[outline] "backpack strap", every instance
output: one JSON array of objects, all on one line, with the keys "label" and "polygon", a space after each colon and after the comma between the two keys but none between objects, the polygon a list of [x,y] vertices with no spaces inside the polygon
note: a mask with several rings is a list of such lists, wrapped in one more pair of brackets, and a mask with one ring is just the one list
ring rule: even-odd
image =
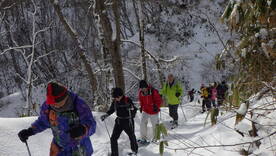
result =
[{"label": "backpack strap", "polygon": [[125,96],[124,98],[124,102],[127,103],[129,103],[129,98]]}]

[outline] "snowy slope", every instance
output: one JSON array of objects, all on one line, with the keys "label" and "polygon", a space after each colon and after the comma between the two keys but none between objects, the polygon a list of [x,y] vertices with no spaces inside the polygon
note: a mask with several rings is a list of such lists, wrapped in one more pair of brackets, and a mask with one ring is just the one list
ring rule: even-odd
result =
[{"label": "snowy slope", "polygon": [[[236,156],[241,155],[237,152],[244,146],[219,147],[213,148],[215,147],[193,149],[192,147],[206,146],[210,145],[231,144],[239,143],[253,140],[249,137],[243,137],[234,131],[234,117],[235,113],[229,112],[219,116],[219,124],[210,127],[210,122],[208,119],[205,128],[204,125],[206,114],[200,114],[200,104],[193,102],[188,104],[184,99],[182,107],[187,121],[185,119],[181,107],[178,109],[180,125],[177,129],[169,130],[169,137],[168,135],[169,146],[165,149],[164,156],[182,156],[186,155],[195,156],[199,155],[206,156]],[[21,143],[17,136],[18,131],[29,126],[38,117],[12,118],[3,118],[1,115],[0,120],[0,156],[13,156],[17,155],[24,156],[28,155],[25,145]],[[106,119],[106,127],[104,123],[99,120],[100,116],[104,113],[92,112],[97,122],[97,128],[96,133],[91,138],[94,150],[94,156],[102,156],[106,155],[110,149],[109,137],[106,128],[111,134],[115,116],[113,115]],[[33,156],[47,156],[49,152],[49,147],[52,137],[50,129],[29,138],[28,142]],[[276,143],[276,137],[273,136],[264,140],[259,150],[254,151],[259,156],[275,156],[275,147],[270,147]],[[139,153],[140,156],[155,156],[159,155],[159,146],[152,142],[149,146],[140,148]],[[120,155],[124,156],[130,149],[128,137],[123,132],[118,140]],[[264,125],[276,125],[276,111],[266,115],[266,120],[258,121]],[[169,117],[167,108],[162,108],[161,120],[168,128],[170,119]],[[139,112],[135,119],[135,132],[137,137],[139,138],[139,125],[141,117]],[[276,130],[276,129],[261,129],[259,135],[262,137]],[[266,102],[272,102],[273,98],[267,98],[256,102],[256,107]],[[244,121],[240,129],[245,131],[248,126],[248,122]],[[274,149],[274,153],[270,150]],[[16,99],[16,96],[11,97]],[[15,104],[14,102],[9,105]],[[1,111],[0,114],[4,114]]]},{"label": "snowy slope", "polygon": [[[160,37],[156,34],[152,33],[145,33],[145,48],[155,56],[169,60],[177,56],[179,60],[172,63],[168,63],[161,62],[162,66],[162,72],[166,75],[171,73],[181,80],[185,80],[190,88],[197,88],[198,89],[202,83],[208,84],[217,81],[221,81],[225,75],[223,72],[216,71],[211,65],[216,63],[214,61],[216,54],[222,52],[224,48],[216,32],[216,30],[225,44],[232,37],[230,33],[226,28],[219,20],[221,13],[224,9],[220,4],[223,0],[214,1],[205,0],[197,2],[200,4],[188,6],[188,8],[181,10],[179,14],[167,14],[162,12],[162,18],[165,24],[172,29],[170,34],[169,30],[165,29],[163,33],[169,33],[162,37],[167,38],[165,41],[160,41]],[[140,49],[130,44],[125,43],[122,53],[131,58],[138,58]],[[154,63],[152,66],[148,67],[149,77],[157,75],[156,70],[156,66]],[[139,34],[134,35],[129,40],[139,43]],[[185,36],[184,32],[191,32],[191,36]],[[149,81],[152,83],[157,79],[153,78]],[[184,88],[185,92],[189,88]],[[148,62],[153,62],[152,60],[148,60]],[[126,66],[130,66],[126,62]],[[146,26],[151,28],[151,25]],[[216,28],[214,29],[211,25],[212,25]]]}]

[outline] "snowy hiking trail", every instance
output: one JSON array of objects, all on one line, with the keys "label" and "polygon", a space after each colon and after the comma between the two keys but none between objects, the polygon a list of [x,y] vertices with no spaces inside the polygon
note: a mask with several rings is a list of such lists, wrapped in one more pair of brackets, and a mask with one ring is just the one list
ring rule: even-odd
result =
[{"label": "snowy hiking trail", "polygon": [[[188,140],[194,137],[199,133],[205,131],[207,126],[204,128],[203,126],[206,115],[206,113],[197,115],[201,108],[191,103],[182,106],[186,117],[189,121],[185,121],[181,108],[180,107],[178,111],[179,115],[179,125],[176,129],[170,130],[170,125],[169,121],[171,120],[168,113],[168,108],[162,108],[161,120],[165,125],[168,129],[169,134],[168,139],[169,143],[169,147],[173,149],[189,146],[191,145],[196,146],[194,142]],[[26,118],[0,118],[0,124],[1,122],[0,131],[5,133],[0,134],[1,141],[0,144],[0,155],[7,156],[19,155],[26,156],[28,155],[27,150],[25,144],[21,143],[17,136],[17,134],[21,129],[26,128],[38,117],[28,117]],[[97,129],[96,134],[91,137],[92,142],[94,150],[94,156],[100,156],[107,155],[110,150],[110,144],[109,137],[104,124],[99,118],[103,113],[93,112],[94,117],[97,122]],[[44,132],[30,137],[28,141],[31,151],[34,156],[41,156],[48,155],[49,149],[50,144],[52,137],[51,131],[49,129]],[[159,156],[159,145],[156,143],[152,143],[147,146],[139,148],[139,152],[138,155],[145,156]],[[131,151],[130,149],[129,140],[126,134],[122,133],[118,141],[119,148],[119,152],[122,156],[127,155],[127,153]],[[110,136],[113,129],[115,114],[105,120]],[[140,128],[139,123],[140,125],[141,114],[137,113],[135,120],[135,132],[138,139],[140,135],[139,130]],[[183,155],[183,151],[177,151],[165,149],[164,155]],[[147,131],[151,132],[150,127]],[[150,122],[149,125],[151,127]]]},{"label": "snowy hiking trail", "polygon": [[[169,146],[164,150],[164,156],[183,156],[183,153],[193,155],[202,155],[206,156],[215,154],[217,150],[201,149],[195,151],[187,150],[179,150],[175,151],[175,149],[196,146],[206,145],[207,140],[220,140],[221,135],[213,135],[212,133],[221,129],[224,131],[233,131],[229,129],[224,127],[215,128],[216,126],[211,127],[209,119],[208,119],[205,128],[204,123],[207,113],[199,113],[201,109],[201,105],[197,103],[191,102],[193,103],[187,103],[182,105],[187,120],[186,122],[181,109],[180,106],[178,110],[179,118],[179,126],[176,128],[171,130],[169,121],[173,119],[169,118],[168,108],[162,108],[161,113],[161,122],[167,127],[168,133],[168,137],[166,138],[169,142]],[[102,133],[106,139],[99,142],[94,142],[93,146],[95,150],[94,155],[101,156],[99,155],[104,155],[110,150],[110,146],[107,133],[104,126],[103,121],[98,124],[98,130],[101,129]],[[147,146],[139,148],[138,156],[159,156],[159,145],[156,143],[152,143]],[[123,156],[130,152],[130,146],[129,140],[126,134],[122,133],[118,141],[119,152]],[[139,138],[140,134],[140,124],[141,114],[137,113],[135,120],[135,131],[137,139]],[[113,114],[112,118],[106,118],[106,124],[110,126],[108,130],[111,135],[115,117]],[[218,144],[218,141],[212,141],[213,144]],[[230,152],[232,156],[238,153],[234,153]],[[210,135],[210,139],[204,139]],[[147,132],[151,132],[150,127]],[[148,126],[152,127],[151,126],[150,122]]]},{"label": "snowy hiking trail", "polygon": [[[0,155],[6,156],[21,155],[28,155],[25,144],[21,143],[17,136],[17,134],[21,129],[26,128],[38,117],[27,117],[25,118],[0,118],[0,124],[1,122],[0,131],[2,132],[0,135],[1,140],[0,145]],[[167,108],[162,108],[162,112],[161,117],[163,122],[168,129],[169,135],[168,137],[169,145],[173,145],[175,148],[183,146],[181,143],[197,134],[199,132],[204,130],[203,125],[201,118],[204,122],[205,116],[201,115],[203,117],[198,119],[190,118],[196,114],[188,114],[185,112],[199,112],[199,107],[195,107],[192,109],[197,111],[190,111],[186,110],[193,107],[186,107],[184,109],[186,117],[193,122],[187,122],[184,120],[182,111],[179,108],[179,126],[175,129],[171,131],[169,127],[171,118],[169,117]],[[94,155],[99,156],[106,155],[110,150],[110,144],[109,137],[104,124],[99,118],[102,113],[92,112],[97,122],[97,129],[96,134],[91,137],[92,142],[94,150]],[[35,155],[47,155],[52,137],[51,131],[49,129],[44,132],[30,137],[28,141],[30,148],[31,152]],[[129,146],[129,140],[126,134],[122,133],[118,141],[119,148],[119,152],[124,155],[131,151]],[[156,143],[152,143],[145,147],[141,147],[139,150],[139,155],[159,155],[159,147]],[[112,133],[113,128],[115,115],[113,115],[105,120],[110,136]],[[139,131],[140,127],[139,125],[141,117],[138,112],[135,121],[135,132],[138,139],[140,135]],[[173,155],[179,152],[168,153],[166,149],[164,155]],[[150,127],[147,131],[151,132]]]},{"label": "snowy hiking trail", "polygon": [[[233,144],[243,142],[248,140],[252,140],[252,138],[242,138],[239,134],[234,131],[234,113],[226,113],[218,117],[218,124],[214,126],[211,126],[209,116],[206,124],[204,128],[204,123],[207,113],[200,114],[201,105],[197,103],[188,103],[182,102],[185,104],[182,105],[187,121],[185,121],[181,108],[178,109],[179,117],[179,126],[172,130],[169,127],[171,118],[169,117],[168,108],[162,108],[161,115],[161,121],[168,129],[169,134],[167,138],[169,145],[164,151],[164,156],[183,156],[187,155],[192,156],[217,156],[221,155],[228,156],[239,156],[238,151],[241,147],[231,147],[205,148],[192,149],[193,147],[224,144]],[[13,156],[17,155],[24,156],[28,156],[27,150],[25,144],[21,143],[16,134],[23,128],[28,128],[30,125],[37,117],[14,118],[0,118],[0,156]],[[97,123],[97,129],[95,134],[91,138],[94,150],[93,156],[106,156],[110,150],[110,144],[109,137],[104,124],[100,119],[100,116],[104,113],[93,112],[93,114]],[[45,156],[49,155],[49,149],[52,136],[50,129],[29,138],[28,142],[32,156]],[[156,143],[152,143],[147,146],[139,148],[138,156],[159,156],[159,145]],[[118,141],[119,150],[120,156],[124,156],[131,151],[129,140],[126,134],[123,132]],[[105,120],[110,136],[113,130],[114,120],[116,116],[113,114]],[[138,111],[135,120],[135,133],[138,140],[140,133],[140,123],[141,115]],[[265,153],[261,156],[275,156],[272,154],[266,154],[266,148],[270,146],[269,141],[260,153]],[[186,147],[190,147],[192,148],[183,150],[175,150],[178,149],[188,148]],[[150,127],[147,131],[151,132]],[[251,126],[249,124],[244,126]],[[276,112],[274,116],[276,117]]]}]

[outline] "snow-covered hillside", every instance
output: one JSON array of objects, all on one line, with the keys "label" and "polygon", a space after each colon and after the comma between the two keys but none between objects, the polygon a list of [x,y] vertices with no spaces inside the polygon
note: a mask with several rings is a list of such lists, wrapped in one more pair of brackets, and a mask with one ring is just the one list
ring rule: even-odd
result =
[{"label": "snow-covered hillside", "polygon": [[[169,142],[169,146],[165,149],[164,156],[185,156],[183,155],[196,156],[200,155],[203,156],[236,156],[240,155],[238,151],[242,148],[248,147],[248,144],[234,146],[234,144],[238,144],[246,142],[252,142],[254,139],[248,136],[242,137],[238,132],[234,131],[235,113],[222,111],[218,118],[218,124],[214,126],[211,126],[209,119],[204,127],[204,121],[206,117],[206,113],[203,114],[199,113],[201,108],[199,103],[194,102],[188,103],[183,99],[182,107],[187,120],[185,120],[181,107],[178,110],[180,118],[179,127],[173,130],[168,129],[169,133],[167,139]],[[37,117],[13,118],[5,118],[1,115],[8,113],[12,114],[14,110],[8,109],[0,112],[0,156],[13,156],[17,155],[24,156],[28,155],[26,147],[18,138],[17,134],[20,130],[28,127]],[[259,135],[256,139],[262,138],[260,149],[255,149],[253,155],[264,156],[275,156],[276,154],[275,148],[276,136],[274,135],[267,137],[266,136],[276,130],[276,113],[275,111],[267,114],[262,120],[256,121],[264,127],[259,130]],[[115,116],[113,115],[105,120],[107,128],[105,126],[104,122],[100,121],[100,116],[103,113],[93,112],[95,118],[97,123],[97,128],[96,133],[91,138],[94,150],[94,156],[105,156],[110,150],[110,145],[108,133],[112,133]],[[49,129],[41,133],[30,137],[28,141],[31,152],[33,156],[48,156],[50,144],[52,137],[51,131]],[[159,147],[156,143],[152,143],[146,147],[139,148],[139,156],[155,156],[159,155]],[[123,156],[130,151],[130,147],[128,138],[123,132],[118,140],[120,156]],[[170,119],[169,117],[167,108],[162,108],[161,115],[161,120],[168,128]],[[252,105],[256,107],[260,106],[264,103],[270,103],[274,101],[271,97],[267,97],[253,103]],[[135,132],[138,139],[139,137],[139,133],[141,114],[137,113],[135,120]],[[245,135],[250,126],[250,122],[244,119],[239,126],[239,130],[244,131]],[[9,101],[15,101],[9,104],[9,107],[14,107],[11,105],[16,105],[21,100],[15,100],[20,98],[19,94],[11,96]],[[266,129],[265,125],[272,125],[273,129]]]},{"label": "snow-covered hillside", "polygon": [[[167,63],[161,60],[162,68],[162,72],[166,75],[172,73],[185,84],[185,91],[192,88],[199,88],[202,83],[208,84],[216,81],[220,81],[226,76],[226,72],[215,71],[215,56],[224,50],[223,44],[226,44],[227,40],[231,39],[231,36],[226,27],[219,20],[219,19],[224,8],[222,4],[226,4],[223,0],[213,1],[205,0],[187,6],[187,8],[179,8],[177,9],[173,7],[168,9],[167,14],[164,10],[160,16],[163,25],[159,25],[163,32],[156,33],[156,30],[150,30],[153,29],[152,24],[147,25],[147,30],[145,36],[145,48],[153,54],[153,55],[166,60],[170,60],[178,56],[178,61]],[[134,48],[131,43],[123,43],[128,46],[122,47],[123,54],[130,58],[139,58],[140,53],[136,52],[141,50],[137,47]],[[156,66],[152,65],[149,69],[150,77],[155,76]],[[129,39],[134,42],[139,43],[139,33]],[[156,78],[153,78],[149,81],[155,82]],[[219,37],[221,38],[224,43],[220,41]],[[130,66],[126,61],[126,66]],[[176,11],[179,9],[179,13]]]}]

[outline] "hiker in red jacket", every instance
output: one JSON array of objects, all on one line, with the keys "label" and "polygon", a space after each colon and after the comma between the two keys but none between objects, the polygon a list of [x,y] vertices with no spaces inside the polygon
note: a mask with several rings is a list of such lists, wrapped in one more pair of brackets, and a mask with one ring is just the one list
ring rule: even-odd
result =
[{"label": "hiker in red jacket", "polygon": [[149,139],[147,135],[147,127],[148,119],[150,119],[153,129],[152,128],[153,133],[153,137],[154,135],[156,123],[157,124],[159,123],[159,119],[158,114],[160,112],[160,108],[162,101],[160,94],[159,95],[158,90],[154,89],[150,84],[149,86],[145,80],[141,80],[139,86],[140,88],[139,93],[140,111],[142,114],[141,124],[140,126],[141,140],[138,140],[138,142],[144,143],[142,142],[147,142]]}]

